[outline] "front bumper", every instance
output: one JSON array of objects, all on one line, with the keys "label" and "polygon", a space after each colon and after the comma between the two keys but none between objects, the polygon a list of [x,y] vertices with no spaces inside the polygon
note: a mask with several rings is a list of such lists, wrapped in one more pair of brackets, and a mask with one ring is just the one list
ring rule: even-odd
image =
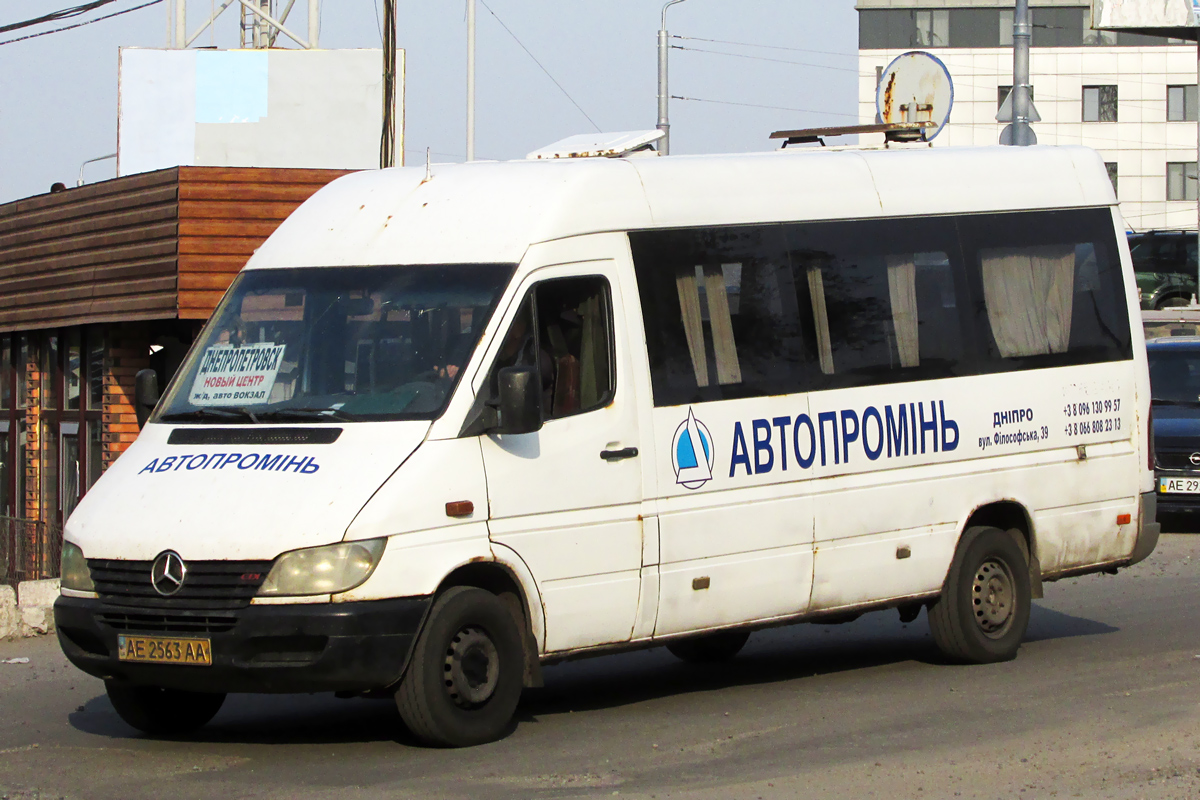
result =
[{"label": "front bumper", "polygon": [[[421,597],[333,604],[252,605],[236,610],[219,612],[227,621],[204,632],[196,632],[212,612],[134,608],[109,604],[102,600],[59,597],[54,607],[57,632],[63,652],[74,665],[95,677],[184,690],[216,692],[292,692],[365,691],[389,686],[399,680],[431,598]],[[213,666],[190,666],[121,662],[117,657],[117,638],[120,634],[210,638]]]},{"label": "front bumper", "polygon": [[1158,542],[1161,531],[1161,525],[1157,521],[1157,515],[1161,510],[1160,501],[1155,492],[1141,493],[1139,505],[1139,525],[1137,539],[1128,565],[1136,564],[1145,559],[1152,553]]}]

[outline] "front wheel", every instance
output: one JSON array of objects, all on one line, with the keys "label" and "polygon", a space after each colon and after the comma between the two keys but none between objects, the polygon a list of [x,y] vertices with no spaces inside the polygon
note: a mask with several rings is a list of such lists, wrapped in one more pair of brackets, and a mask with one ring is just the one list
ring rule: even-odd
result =
[{"label": "front wheel", "polygon": [[118,715],[129,725],[145,733],[158,736],[178,735],[193,732],[209,722],[221,708],[226,696],[222,693],[206,693],[146,686],[136,686],[113,681],[105,681],[106,694]]},{"label": "front wheel", "polygon": [[410,663],[395,697],[399,712],[409,730],[426,743],[441,746],[468,746],[497,740],[506,733],[520,697],[523,683],[524,661],[521,632],[511,611],[495,594],[473,587],[452,587],[436,600],[425,626],[417,640]]},{"label": "front wheel", "polygon": [[1028,624],[1031,606],[1031,594],[1028,565],[1024,554],[1011,534],[992,527],[976,527],[967,530],[961,539],[941,594],[930,606],[928,616],[932,635],[937,646],[946,655],[956,660],[971,663],[988,663],[1010,660],[1016,656]]}]

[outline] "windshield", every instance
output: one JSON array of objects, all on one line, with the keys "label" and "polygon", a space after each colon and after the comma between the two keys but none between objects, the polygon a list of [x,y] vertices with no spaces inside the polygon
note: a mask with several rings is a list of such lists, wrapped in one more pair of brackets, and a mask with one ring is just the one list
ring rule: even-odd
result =
[{"label": "windshield", "polygon": [[238,276],[190,352],[159,408],[155,420],[165,422],[312,422],[390,419],[434,419],[442,412],[515,266],[506,264],[439,265],[250,270]]},{"label": "windshield", "polygon": [[1174,274],[1195,277],[1197,269],[1197,243],[1195,237],[1167,236],[1134,236],[1129,238],[1131,259],[1137,272],[1164,274]]},{"label": "windshield", "polygon": [[1148,352],[1149,368],[1153,401],[1178,404],[1200,404],[1200,349],[1193,351],[1182,350],[1165,352],[1152,350]]}]

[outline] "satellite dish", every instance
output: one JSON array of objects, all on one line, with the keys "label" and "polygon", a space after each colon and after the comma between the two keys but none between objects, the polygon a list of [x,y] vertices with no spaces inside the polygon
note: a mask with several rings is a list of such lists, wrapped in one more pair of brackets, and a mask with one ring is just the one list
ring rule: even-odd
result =
[{"label": "satellite dish", "polygon": [[953,101],[953,83],[949,72],[941,60],[924,51],[910,51],[897,56],[882,73],[876,96],[876,106],[879,121],[883,123],[914,122],[935,122],[936,126],[926,137],[932,140],[943,130],[949,119]]}]

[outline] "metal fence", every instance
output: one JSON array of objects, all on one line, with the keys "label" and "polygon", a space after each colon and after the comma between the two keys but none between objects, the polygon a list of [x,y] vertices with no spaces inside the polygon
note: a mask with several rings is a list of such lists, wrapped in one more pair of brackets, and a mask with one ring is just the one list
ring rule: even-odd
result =
[{"label": "metal fence", "polygon": [[49,523],[17,518],[0,516],[0,585],[16,586],[20,581],[59,577],[62,542],[62,532],[59,526]]}]

